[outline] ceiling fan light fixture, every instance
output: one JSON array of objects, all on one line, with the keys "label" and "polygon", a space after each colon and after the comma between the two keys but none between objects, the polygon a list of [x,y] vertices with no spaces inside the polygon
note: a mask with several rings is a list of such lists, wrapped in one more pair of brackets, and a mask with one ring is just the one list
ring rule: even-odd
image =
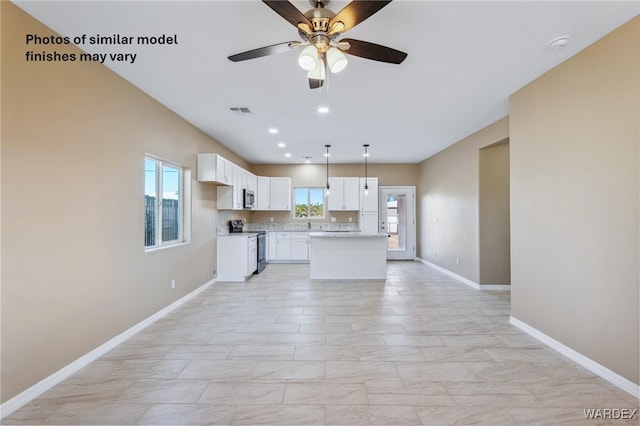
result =
[{"label": "ceiling fan light fixture", "polygon": [[348,61],[345,55],[338,49],[332,46],[327,52],[326,56],[329,68],[332,73],[338,73],[347,67]]},{"label": "ceiling fan light fixture", "polygon": [[321,60],[317,62],[317,66],[313,69],[309,71],[308,72],[308,79],[312,79],[324,81],[326,77],[326,71],[324,61]]},{"label": "ceiling fan light fixture", "polygon": [[299,66],[306,71],[311,71],[318,67],[319,62],[318,57],[318,51],[314,45],[309,45],[303,49],[299,56],[298,61]]}]

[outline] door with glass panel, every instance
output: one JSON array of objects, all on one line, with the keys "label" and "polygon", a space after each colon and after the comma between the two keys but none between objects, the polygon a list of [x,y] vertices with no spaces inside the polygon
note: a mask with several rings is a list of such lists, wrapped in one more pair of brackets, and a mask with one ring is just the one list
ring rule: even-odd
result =
[{"label": "door with glass panel", "polygon": [[388,234],[387,243],[387,259],[392,260],[414,260],[416,251],[415,246],[416,235],[415,214],[415,187],[380,186],[380,200],[379,204],[380,208],[380,231]]}]

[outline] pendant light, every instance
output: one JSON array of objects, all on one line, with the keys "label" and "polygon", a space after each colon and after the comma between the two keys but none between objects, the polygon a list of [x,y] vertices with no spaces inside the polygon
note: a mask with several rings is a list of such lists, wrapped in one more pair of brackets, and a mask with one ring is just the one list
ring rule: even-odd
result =
[{"label": "pendant light", "polygon": [[329,158],[330,154],[329,153],[329,149],[332,145],[325,145],[326,151],[325,155],[326,159],[326,189],[325,193],[328,197],[330,193],[329,176]]},{"label": "pendant light", "polygon": [[364,150],[365,173],[365,175],[364,195],[368,195],[368,157],[369,155],[368,150],[369,144],[363,144]]}]

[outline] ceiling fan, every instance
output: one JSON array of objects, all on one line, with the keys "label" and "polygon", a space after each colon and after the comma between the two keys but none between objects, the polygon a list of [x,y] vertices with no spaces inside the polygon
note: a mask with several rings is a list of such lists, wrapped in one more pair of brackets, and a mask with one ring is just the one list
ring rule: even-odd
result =
[{"label": "ceiling fan", "polygon": [[339,36],[368,18],[392,1],[367,1],[353,0],[337,14],[325,7],[331,0],[308,0],[314,8],[304,13],[287,0],[261,0],[268,6],[286,20],[297,28],[302,41],[291,41],[263,47],[229,56],[228,59],[234,62],[242,61],[285,52],[297,48],[303,48],[298,59],[299,65],[308,72],[310,89],[321,88],[324,82],[327,68],[335,74],[346,68],[347,60],[344,53],[372,60],[396,64],[400,64],[406,57],[406,53],[384,46],[364,41],[347,38],[337,40]]}]

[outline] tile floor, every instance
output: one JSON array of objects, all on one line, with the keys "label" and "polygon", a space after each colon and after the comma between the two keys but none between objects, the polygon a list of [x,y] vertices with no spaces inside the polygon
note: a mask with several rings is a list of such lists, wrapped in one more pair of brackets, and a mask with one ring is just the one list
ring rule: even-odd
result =
[{"label": "tile floor", "polygon": [[[5,424],[88,424],[151,425],[228,424],[329,425],[385,424],[412,425],[484,424],[493,425],[538,424],[610,424],[608,420],[584,420],[584,408],[638,408],[638,401],[508,324],[510,309],[509,292],[478,292],[418,262],[389,262],[387,282],[332,282],[308,280],[308,265],[268,265],[266,271],[245,283],[218,283],[1,422]],[[637,418],[625,423],[638,424]]]}]

